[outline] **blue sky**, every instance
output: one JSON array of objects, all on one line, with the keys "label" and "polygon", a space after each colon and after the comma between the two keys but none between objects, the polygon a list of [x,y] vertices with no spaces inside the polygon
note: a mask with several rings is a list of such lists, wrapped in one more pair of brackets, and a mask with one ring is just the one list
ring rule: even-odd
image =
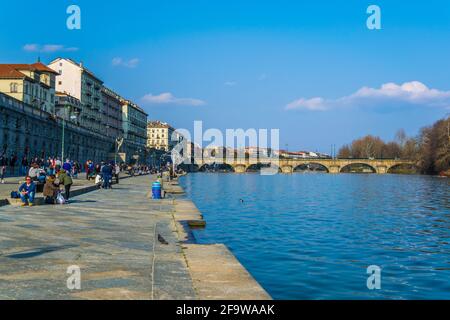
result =
[{"label": "blue sky", "polygon": [[[34,62],[39,54],[44,63],[60,56],[80,60],[118,93],[137,102],[149,113],[149,118],[167,121],[177,127],[191,129],[194,120],[203,120],[205,128],[280,128],[282,148],[287,144],[290,150],[306,149],[329,152],[331,144],[341,145],[365,134],[378,135],[385,139],[392,139],[397,129],[404,128],[408,134],[415,135],[420,128],[450,113],[450,1],[348,0],[324,1],[203,1],[74,1],[29,0],[17,3],[10,1],[0,3],[0,62]],[[371,3],[381,7],[382,30],[369,30],[366,26],[366,9]],[[66,25],[66,8],[73,3],[81,7],[81,30],[67,30]]]}]

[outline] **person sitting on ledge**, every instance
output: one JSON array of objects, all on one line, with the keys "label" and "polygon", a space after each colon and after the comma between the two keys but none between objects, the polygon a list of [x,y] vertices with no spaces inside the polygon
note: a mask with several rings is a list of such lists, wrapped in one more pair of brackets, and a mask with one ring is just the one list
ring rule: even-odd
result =
[{"label": "person sitting on ledge", "polygon": [[32,163],[28,173],[28,175],[33,181],[37,181],[38,180],[39,172],[40,174],[40,169],[37,163]]},{"label": "person sitting on ledge", "polygon": [[26,206],[27,204],[31,207],[32,205],[33,207],[36,190],[36,185],[32,180],[30,176],[27,176],[24,183],[19,187],[19,194],[22,201],[22,206]]},{"label": "person sitting on ledge", "polygon": [[45,198],[45,203],[48,204],[55,204],[55,200],[57,193],[59,190],[59,186],[55,184],[56,177],[53,175],[47,176],[47,180],[44,186],[43,193],[43,194]]}]

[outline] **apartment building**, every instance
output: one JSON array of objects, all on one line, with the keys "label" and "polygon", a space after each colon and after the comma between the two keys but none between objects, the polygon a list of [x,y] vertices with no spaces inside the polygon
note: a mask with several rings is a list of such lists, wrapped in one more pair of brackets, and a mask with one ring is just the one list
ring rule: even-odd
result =
[{"label": "apartment building", "polygon": [[55,110],[55,78],[58,73],[39,62],[31,64],[0,64],[0,92],[1,92],[17,100],[49,113],[54,114]]}]

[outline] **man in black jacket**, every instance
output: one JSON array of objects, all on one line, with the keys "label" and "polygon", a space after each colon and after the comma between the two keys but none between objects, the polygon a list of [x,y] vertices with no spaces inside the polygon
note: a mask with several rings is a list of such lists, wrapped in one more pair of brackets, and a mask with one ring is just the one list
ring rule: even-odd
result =
[{"label": "man in black jacket", "polygon": [[1,154],[0,157],[0,183],[4,184],[4,178],[6,173],[6,169],[8,162],[7,164],[7,160],[6,156],[3,155],[5,154]]},{"label": "man in black jacket", "polygon": [[103,187],[104,189],[108,189],[112,188],[111,183],[112,176],[113,170],[112,165],[108,163],[107,163],[102,167],[101,171],[103,178]]}]

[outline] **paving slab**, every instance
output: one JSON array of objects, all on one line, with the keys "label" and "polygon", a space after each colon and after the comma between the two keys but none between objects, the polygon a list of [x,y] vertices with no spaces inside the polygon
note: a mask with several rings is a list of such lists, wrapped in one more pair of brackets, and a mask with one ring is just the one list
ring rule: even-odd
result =
[{"label": "paving slab", "polygon": [[[123,180],[111,190],[99,190],[75,197],[69,205],[50,205],[31,207],[4,206],[0,208],[0,298],[5,299],[195,299],[195,294],[189,272],[182,254],[171,212],[159,210],[168,207],[153,202],[145,196],[151,186],[152,176],[142,176]],[[67,286],[67,267],[77,265],[81,271],[81,290],[70,290]],[[158,240],[158,234],[164,237],[169,244],[161,244]]]}]

